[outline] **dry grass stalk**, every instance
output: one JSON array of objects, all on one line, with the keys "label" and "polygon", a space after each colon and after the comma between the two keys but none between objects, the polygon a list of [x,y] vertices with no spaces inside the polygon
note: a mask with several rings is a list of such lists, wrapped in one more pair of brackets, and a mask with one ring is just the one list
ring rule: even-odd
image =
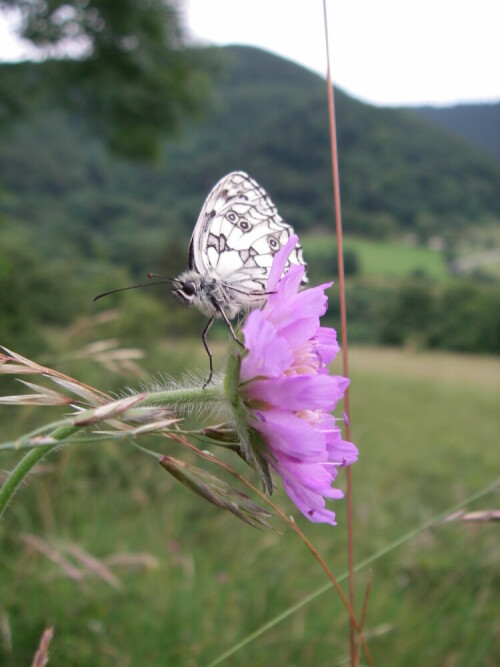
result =
[{"label": "dry grass stalk", "polygon": [[0,634],[1,644],[5,653],[9,653],[12,652],[12,635],[10,623],[8,614],[3,609],[0,615]]},{"label": "dry grass stalk", "polygon": [[65,359],[76,360],[81,360],[90,359],[116,374],[131,375],[138,377],[143,377],[145,373],[135,361],[144,358],[144,351],[138,348],[121,348],[118,340],[114,339],[106,339],[91,343],[76,351],[68,355],[65,355]]},{"label": "dry grass stalk", "polygon": [[53,638],[54,633],[54,629],[51,627],[47,627],[44,631],[40,640],[39,646],[37,651],[33,659],[31,667],[44,667],[48,663],[49,657],[48,655],[50,644]]},{"label": "dry grass stalk", "polygon": [[156,557],[151,554],[145,553],[118,553],[108,556],[103,559],[107,566],[121,567],[127,569],[158,569],[160,562]]},{"label": "dry grass stalk", "polygon": [[75,394],[75,395],[86,398],[92,406],[101,405],[110,401],[111,397],[103,392],[78,381],[60,372],[48,367],[42,366],[4,347],[0,347],[6,354],[0,353],[0,373],[41,375],[51,379]]},{"label": "dry grass stalk", "polygon": [[488,510],[482,510],[471,512],[465,512],[465,510],[459,510],[449,515],[442,520],[442,523],[447,523],[455,521],[478,523],[485,523],[489,522],[500,521],[500,510],[496,509],[490,509]]},{"label": "dry grass stalk", "polygon": [[[48,544],[38,537],[30,534],[25,534],[21,536],[25,543],[46,557],[52,562],[58,566],[61,573],[81,586],[88,577],[95,577],[103,581],[116,590],[120,590],[122,586],[120,579],[110,570],[110,566],[118,566],[136,569],[140,568],[153,569],[159,566],[158,560],[150,554],[144,553],[136,554],[116,553],[100,559],[90,553],[79,545],[74,543],[61,544],[56,548]],[[71,563],[67,556],[75,560],[77,564]]]},{"label": "dry grass stalk", "polygon": [[93,574],[107,583],[112,587],[118,590],[122,588],[121,582],[109,569],[103,562],[76,544],[70,544],[65,547],[66,552],[70,554],[85,567],[87,571]]},{"label": "dry grass stalk", "polygon": [[21,539],[28,545],[46,557],[60,568],[61,572],[70,579],[80,584],[84,582],[84,574],[81,570],[74,566],[65,558],[61,552],[48,545],[48,544],[38,537],[30,534],[22,534]]}]

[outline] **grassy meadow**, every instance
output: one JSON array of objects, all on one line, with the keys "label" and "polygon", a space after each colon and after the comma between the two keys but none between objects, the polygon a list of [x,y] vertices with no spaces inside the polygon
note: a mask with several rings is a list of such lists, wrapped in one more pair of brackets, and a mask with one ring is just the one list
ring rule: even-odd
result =
[{"label": "grassy meadow", "polygon": [[[125,445],[97,443],[63,449],[43,462],[13,500],[0,529],[0,663],[6,667],[30,665],[44,626],[55,625],[49,665],[96,666],[207,666],[225,650],[326,583],[323,572],[297,537],[274,521],[275,531],[257,531],[191,495],[148,457]],[[360,461],[353,467],[356,563],[365,559],[498,477],[500,418],[500,359],[361,347],[350,352],[352,436],[360,450]],[[453,521],[439,524],[373,562],[366,632],[375,665],[494,666],[500,662],[498,599],[500,587],[498,526]],[[349,649],[347,615],[334,591],[328,590],[222,663],[245,667],[273,664],[317,667],[346,664]],[[277,502],[295,517],[339,577],[346,569],[346,502],[336,502],[338,526],[314,525],[299,516],[282,492],[277,494]],[[199,340],[166,343],[144,362],[153,375],[161,368],[176,373],[188,365],[205,369],[206,361]],[[20,432],[42,415],[38,408],[11,408],[0,413],[4,434]],[[359,611],[369,575],[367,567],[357,574],[356,594]],[[489,495],[466,509],[488,509],[498,506],[498,495]],[[179,453],[179,446],[166,441],[144,440],[153,449]],[[99,388],[110,389],[111,374],[101,375]],[[7,469],[14,459],[3,455],[2,468]],[[113,389],[138,380],[113,381]],[[89,364],[66,372],[88,373]],[[216,359],[220,366],[224,352],[220,345]]]}]

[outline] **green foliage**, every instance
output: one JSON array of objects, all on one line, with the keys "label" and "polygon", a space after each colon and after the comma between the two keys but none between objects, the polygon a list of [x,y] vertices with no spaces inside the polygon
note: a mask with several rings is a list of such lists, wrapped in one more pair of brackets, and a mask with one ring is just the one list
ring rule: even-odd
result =
[{"label": "green foliage", "polygon": [[[33,245],[30,235],[21,225],[17,225],[15,230],[6,226],[0,229],[0,311],[3,315],[0,319],[0,336],[1,344],[16,347],[20,352],[30,350],[37,353],[47,348],[46,334],[47,328],[69,325],[81,311],[81,305],[84,300],[84,293],[81,286],[75,278],[71,265],[63,260],[52,259],[48,262],[44,262]],[[43,320],[45,328],[39,326]]]},{"label": "green foliage", "polygon": [[[18,9],[22,15],[21,36],[40,48],[45,57],[41,63],[1,64],[0,117],[4,123],[36,108],[56,105],[76,115],[118,153],[134,157],[157,157],[161,138],[166,134],[178,131],[186,116],[199,114],[208,94],[208,74],[212,69],[207,54],[184,47],[184,36],[175,2],[165,0],[150,0],[144,3],[133,0],[92,0],[85,2],[62,0],[48,0],[42,3],[29,0],[0,0],[0,9]],[[72,49],[79,54],[76,58],[63,57]]]},{"label": "green foliage", "polygon": [[415,344],[421,347],[441,348],[465,352],[485,352],[493,354],[500,354],[500,288],[496,285],[484,285],[465,281],[449,286],[436,286],[426,281],[416,281],[403,284],[392,292],[391,297],[376,315],[381,342],[391,344]]},{"label": "green foliage", "polygon": [[473,352],[480,350],[498,354],[500,350],[500,289],[496,286],[466,284],[451,286],[440,294],[438,298],[438,307],[441,313],[446,313],[445,317],[436,318],[429,336],[428,342],[430,347],[443,348],[459,351]]},{"label": "green foliage", "polygon": [[413,112],[419,114],[433,122],[440,125],[449,132],[466,139],[478,147],[500,160],[500,103],[487,103],[483,104],[463,104],[451,107],[424,107],[411,109]]},{"label": "green foliage", "polygon": [[[427,283],[405,283],[396,291],[381,318],[380,327],[380,335],[383,343],[395,345],[401,345],[407,343],[412,343],[422,347],[431,326],[435,313],[435,305],[432,293]],[[440,317],[448,315],[441,312]]]},{"label": "green foliage", "polygon": [[[301,237],[301,243],[304,249],[304,255],[307,260],[308,266],[308,276],[312,284],[338,277],[338,269],[337,246],[332,237],[327,235],[306,234]],[[352,247],[346,247],[343,254],[344,264],[344,273],[347,278],[358,274],[360,270],[359,254]]]}]

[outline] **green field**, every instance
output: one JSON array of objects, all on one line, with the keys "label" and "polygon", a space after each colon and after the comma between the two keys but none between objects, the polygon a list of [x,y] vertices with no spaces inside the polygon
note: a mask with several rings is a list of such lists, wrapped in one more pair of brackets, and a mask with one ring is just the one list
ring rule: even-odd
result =
[{"label": "green field", "polygon": [[[381,241],[369,240],[347,236],[344,240],[344,251],[353,251],[357,255],[359,263],[359,273],[364,276],[398,277],[399,278],[411,275],[420,275],[442,281],[447,279],[448,273],[444,257],[441,252],[425,247],[418,246],[394,240]],[[311,257],[323,257],[329,252],[332,256],[332,266],[336,266],[336,258],[332,253],[333,241],[333,230],[332,235],[316,234],[303,235],[301,239],[306,257],[312,265]]]},{"label": "green field", "polygon": [[352,249],[359,254],[361,266],[361,272],[368,275],[401,276],[420,273],[430,278],[442,280],[448,276],[445,263],[442,253],[428,248],[415,246],[399,242],[381,242],[359,239],[347,238],[345,244],[346,250]]},{"label": "green field", "polygon": [[[278,531],[257,531],[195,498],[156,465],[129,447],[99,443],[60,451],[46,460],[14,499],[0,528],[0,663],[6,667],[29,666],[44,626],[54,624],[55,632],[49,666],[206,666],[226,649],[325,583],[324,574],[297,537],[274,522]],[[350,352],[352,435],[360,450],[360,461],[353,467],[356,563],[367,557],[498,477],[500,420],[500,359],[357,347]],[[500,579],[498,525],[454,521],[435,526],[372,564],[373,582],[365,630],[376,665],[492,667],[500,663],[499,620]],[[328,591],[228,659],[224,664],[251,667],[279,663],[286,666],[319,667],[344,664],[348,654],[347,616],[334,591]],[[279,492],[277,502],[296,518],[338,576],[345,571],[345,502],[337,502],[338,527],[306,523]],[[36,418],[36,408],[22,413],[16,408],[1,411],[2,423],[18,432]],[[202,347],[196,341],[176,345],[176,368]],[[356,586],[359,610],[368,576],[366,568],[358,574]],[[497,508],[498,496],[490,495],[466,509]],[[172,368],[166,357],[174,345],[164,344],[163,357],[155,356],[154,368]],[[152,441],[150,447],[179,452],[178,446]],[[118,581],[105,581],[101,563],[107,564]],[[75,546],[92,554],[98,561],[82,561]],[[34,537],[46,543],[46,555],[41,554]],[[206,360],[200,353],[196,363],[205,368]],[[2,470],[13,463],[4,455]]]},{"label": "green field", "polygon": [[[358,262],[358,274],[365,277],[405,278],[411,276],[425,277],[440,282],[449,282],[453,277],[447,265],[445,257],[442,251],[395,239],[381,240],[370,240],[347,235],[344,239],[344,252],[352,251],[356,255]],[[464,243],[457,251],[457,267],[464,277],[478,271],[483,275],[495,281],[500,277],[500,255],[498,233],[489,230],[489,235],[478,233],[478,238]],[[317,232],[302,235],[301,240],[307,260],[313,270],[318,258],[323,267],[330,258],[331,262],[331,270],[335,270],[337,260],[334,248],[333,235]],[[464,262],[463,269],[460,262]]]}]

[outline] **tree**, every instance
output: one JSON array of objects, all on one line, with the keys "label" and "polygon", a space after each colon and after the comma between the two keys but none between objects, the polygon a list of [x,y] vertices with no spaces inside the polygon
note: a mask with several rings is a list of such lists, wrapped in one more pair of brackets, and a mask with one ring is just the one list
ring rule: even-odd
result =
[{"label": "tree", "polygon": [[213,66],[207,52],[185,47],[185,38],[180,19],[178,2],[173,0],[0,0],[0,10],[19,19],[19,36],[30,41],[44,58],[38,62],[4,63],[0,64],[0,121],[2,125],[41,106],[57,104],[82,119],[116,151],[129,156],[153,157],[157,154],[159,140],[164,133],[172,133],[179,129],[185,116],[199,113],[208,92],[210,76]]}]

